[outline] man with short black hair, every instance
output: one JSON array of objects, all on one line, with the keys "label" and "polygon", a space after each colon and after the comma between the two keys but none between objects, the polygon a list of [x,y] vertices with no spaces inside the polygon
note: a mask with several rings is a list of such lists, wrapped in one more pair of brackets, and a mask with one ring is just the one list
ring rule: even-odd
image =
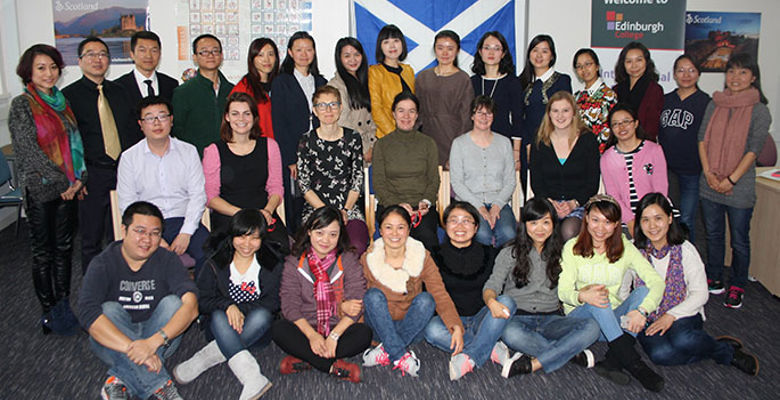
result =
[{"label": "man with short black hair", "polygon": [[109,366],[108,377],[101,391],[102,398],[107,400],[128,399],[128,394],[144,399],[148,398],[170,400],[181,399],[163,363],[177,348],[182,334],[198,315],[197,289],[194,283],[187,275],[176,255],[160,247],[163,225],[162,212],[149,202],[137,202],[128,206],[122,217],[124,240],[113,242],[94,259],[83,280],[79,295],[78,309],[81,325],[88,331],[93,352]]}]

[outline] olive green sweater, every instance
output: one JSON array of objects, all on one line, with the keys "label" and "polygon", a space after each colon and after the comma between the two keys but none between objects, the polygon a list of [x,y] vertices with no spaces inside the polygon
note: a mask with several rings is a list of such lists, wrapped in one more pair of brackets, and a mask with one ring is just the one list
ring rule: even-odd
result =
[{"label": "olive green sweater", "polygon": [[438,151],[434,140],[416,130],[406,131],[397,129],[375,142],[373,158],[373,184],[379,204],[384,207],[401,203],[408,203],[415,208],[421,200],[426,199],[435,203],[439,186],[438,163]]}]

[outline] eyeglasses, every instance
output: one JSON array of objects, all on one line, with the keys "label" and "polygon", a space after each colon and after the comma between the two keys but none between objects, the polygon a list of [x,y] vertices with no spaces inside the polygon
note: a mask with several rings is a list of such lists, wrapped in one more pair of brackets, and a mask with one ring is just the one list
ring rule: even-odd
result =
[{"label": "eyeglasses", "polygon": [[314,107],[318,109],[317,110],[321,111],[325,111],[327,109],[332,109],[330,110],[337,109],[341,104],[341,102],[333,101],[335,102],[325,103],[320,103],[314,104]]},{"label": "eyeglasses", "polygon": [[140,237],[148,236],[149,237],[153,239],[156,239],[161,237],[161,231],[159,230],[146,231],[144,228],[138,227],[136,228],[132,228],[134,229],[130,230]]},{"label": "eyeglasses", "polygon": [[445,222],[449,225],[455,226],[460,225],[474,225],[475,221],[471,218],[462,216],[463,217],[456,217],[448,218]]},{"label": "eyeglasses", "polygon": [[201,50],[197,52],[198,55],[202,57],[206,57],[210,55],[213,56],[217,56],[221,54],[223,50],[216,48],[209,50]]},{"label": "eyeglasses", "polygon": [[677,73],[682,74],[687,73],[692,74],[696,74],[697,72],[698,71],[694,68],[679,68],[674,71]]},{"label": "eyeglasses", "polygon": [[586,63],[577,64],[575,65],[575,69],[579,70],[588,68],[592,67],[595,63],[591,62],[584,62]]},{"label": "eyeglasses", "polygon": [[613,129],[618,129],[624,126],[627,126],[633,123],[636,120],[624,120],[622,121],[613,121],[611,125]]},{"label": "eyeglasses", "polygon": [[481,50],[486,52],[491,51],[501,52],[504,49],[500,46],[496,45],[492,46],[482,46]]},{"label": "eyeglasses", "polygon": [[108,59],[110,55],[106,52],[87,52],[79,57],[80,59],[84,59],[85,58],[90,60],[99,59]]},{"label": "eyeglasses", "polygon": [[482,117],[491,116],[493,116],[493,114],[492,112],[482,111],[478,111],[474,113],[476,114],[475,115]]},{"label": "eyeglasses", "polygon": [[144,123],[148,124],[152,124],[156,121],[162,122],[166,122],[170,119],[171,115],[169,114],[161,114],[159,115],[153,116],[149,116],[139,119]]}]

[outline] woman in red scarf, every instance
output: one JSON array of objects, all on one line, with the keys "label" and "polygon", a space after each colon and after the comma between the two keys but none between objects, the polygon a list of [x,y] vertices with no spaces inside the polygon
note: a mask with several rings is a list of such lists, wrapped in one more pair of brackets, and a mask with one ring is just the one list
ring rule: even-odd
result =
[{"label": "woman in red scarf", "polygon": [[36,293],[43,310],[41,321],[43,333],[73,334],[78,331],[78,324],[71,310],[68,298],[70,290],[71,272],[72,239],[76,224],[76,198],[83,195],[86,178],[82,144],[75,117],[64,96],[55,85],[64,66],[61,54],[50,45],[38,44],[26,50],[21,57],[16,71],[25,85],[23,93],[13,99],[9,112],[8,123],[24,194],[29,227],[33,261],[33,281]]},{"label": "woman in red scarf", "polygon": [[725,216],[728,216],[733,253],[728,293],[724,306],[731,308],[741,308],[750,262],[750,246],[749,235],[750,223],[756,199],[755,188],[755,175],[756,157],[761,151],[767,137],[771,119],[766,98],[761,91],[759,66],[749,54],[736,54],[731,57],[726,66],[725,90],[714,93],[706,109],[698,137],[702,172],[700,180],[700,194],[703,219],[706,228],[707,248],[707,277],[710,294],[722,294],[725,290],[722,273],[724,265],[725,245]]},{"label": "woman in red scarf", "polygon": [[341,212],[334,207],[327,206],[315,209],[300,231],[291,255],[287,257],[283,272],[280,293],[283,318],[273,325],[273,338],[277,345],[288,354],[281,362],[279,371],[283,374],[297,373],[313,367],[338,378],[356,383],[360,381],[361,367],[342,359],[359,354],[370,345],[372,334],[370,328],[359,322],[363,314],[362,299],[367,288],[358,257],[352,250]]}]

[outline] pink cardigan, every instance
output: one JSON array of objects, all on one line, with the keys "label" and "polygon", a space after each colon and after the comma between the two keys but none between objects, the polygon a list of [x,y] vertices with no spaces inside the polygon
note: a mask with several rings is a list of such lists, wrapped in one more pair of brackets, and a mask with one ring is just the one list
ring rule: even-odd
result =
[{"label": "pink cardigan", "polygon": [[[202,162],[205,179],[205,189],[207,197],[207,204],[212,199],[219,196],[220,192],[221,182],[220,174],[221,166],[219,152],[216,145],[213,143],[204,149]],[[281,160],[280,151],[277,143],[274,139],[268,138],[267,141],[268,171],[268,176],[265,189],[269,197],[273,194],[283,197],[284,191],[282,181]]]},{"label": "pink cardigan", "polygon": [[[640,151],[634,154],[633,169],[633,179],[639,200],[648,193],[659,192],[666,196],[668,195],[667,165],[661,146],[649,140],[645,140],[643,147]],[[617,151],[614,145],[604,152],[600,160],[600,168],[606,192],[617,200],[621,207],[622,220],[625,224],[633,220],[635,214],[631,211],[628,173],[624,156]]]}]

